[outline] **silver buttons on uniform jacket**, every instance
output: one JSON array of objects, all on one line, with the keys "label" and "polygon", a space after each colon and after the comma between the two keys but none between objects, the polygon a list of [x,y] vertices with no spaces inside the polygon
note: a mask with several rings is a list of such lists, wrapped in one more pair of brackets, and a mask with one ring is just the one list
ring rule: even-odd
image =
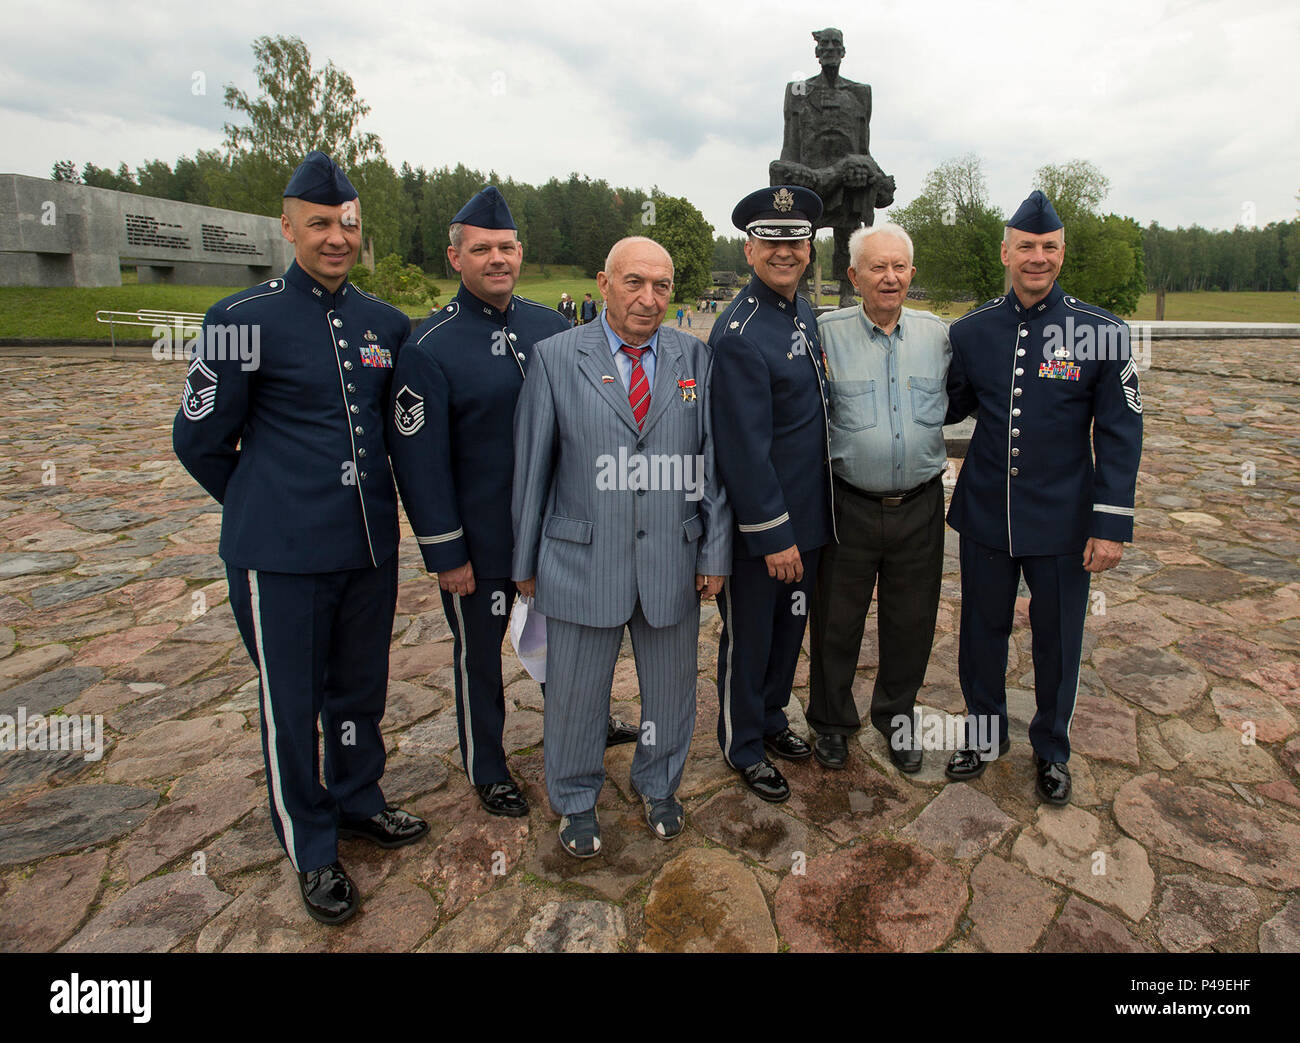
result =
[{"label": "silver buttons on uniform jacket", "polygon": [[[1014,369],[1012,388],[1013,399],[1022,397],[1023,389],[1015,383],[1015,378],[1023,377],[1025,370],[1018,362]],[[1018,360],[1026,355],[1026,349],[1018,346],[1015,353]],[[1020,452],[1019,447],[1010,447],[1010,457],[1018,457]],[[1021,433],[1018,427],[1012,427],[1010,436],[1015,439]],[[1009,476],[1014,477],[1019,475],[1018,467],[1009,467]],[[1028,330],[1021,328],[1018,332],[1018,337],[1023,338],[1028,335]],[[1021,410],[1017,407],[1011,410],[1012,417],[1019,417]]]}]

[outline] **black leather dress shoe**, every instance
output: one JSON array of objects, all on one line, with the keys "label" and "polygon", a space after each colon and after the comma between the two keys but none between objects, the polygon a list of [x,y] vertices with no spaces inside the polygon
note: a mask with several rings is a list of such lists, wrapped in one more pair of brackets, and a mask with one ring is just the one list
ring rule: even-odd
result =
[{"label": "black leather dress shoe", "polygon": [[764,738],[764,748],[770,754],[785,759],[795,761],[806,759],[814,754],[809,743],[794,733],[788,727],[782,731]]},{"label": "black leather dress shoe", "polygon": [[354,884],[339,862],[304,873],[299,872],[300,891],[307,911],[312,918],[322,923],[334,925],[344,922],[356,913],[359,907],[359,895]]},{"label": "black leather dress shoe", "polygon": [[475,786],[476,792],[483,807],[492,814],[510,817],[523,817],[529,813],[529,805],[521,790],[513,780],[509,779],[505,781]]},{"label": "black leather dress shoe", "polygon": [[746,786],[763,800],[774,803],[785,802],[790,796],[790,789],[787,781],[778,769],[769,761],[764,759],[746,768],[738,770]]},{"label": "black leather dress shoe", "polygon": [[639,736],[639,732],[637,728],[626,724],[611,715],[608,719],[606,744],[607,748],[620,744],[636,742]]},{"label": "black leather dress shoe", "polygon": [[384,848],[397,848],[414,842],[427,833],[429,828],[425,821],[399,808],[389,807],[374,816],[363,820],[341,819],[337,830],[340,837],[357,837],[368,840]]},{"label": "black leather dress shoe", "polygon": [[[989,762],[978,749],[963,749],[956,751],[950,759],[945,771],[947,777],[955,781],[970,781],[982,775]],[[1000,742],[998,757],[1005,756],[1011,747],[1010,739]]]},{"label": "black leather dress shoe", "polygon": [[1035,753],[1036,783],[1036,790],[1039,797],[1050,804],[1059,805],[1067,804],[1071,795],[1072,783],[1068,765],[1064,762],[1052,762],[1041,759]]},{"label": "black leather dress shoe", "polygon": [[889,740],[888,744],[890,759],[900,772],[911,774],[918,772],[923,765],[923,751],[906,746],[900,749],[895,747],[893,742]]},{"label": "black leather dress shoe", "polygon": [[849,753],[847,736],[840,734],[820,734],[813,743],[813,752],[818,762],[828,768],[835,770],[841,770],[846,767]]}]

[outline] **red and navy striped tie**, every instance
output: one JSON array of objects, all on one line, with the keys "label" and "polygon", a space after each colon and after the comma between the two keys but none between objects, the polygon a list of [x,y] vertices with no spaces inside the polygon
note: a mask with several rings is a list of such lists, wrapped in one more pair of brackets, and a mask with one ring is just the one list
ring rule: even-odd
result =
[{"label": "red and navy striped tie", "polygon": [[633,361],[629,392],[629,402],[639,429],[643,429],[644,421],[650,405],[650,385],[641,363],[641,355],[650,348],[622,345],[621,350],[629,355]]}]

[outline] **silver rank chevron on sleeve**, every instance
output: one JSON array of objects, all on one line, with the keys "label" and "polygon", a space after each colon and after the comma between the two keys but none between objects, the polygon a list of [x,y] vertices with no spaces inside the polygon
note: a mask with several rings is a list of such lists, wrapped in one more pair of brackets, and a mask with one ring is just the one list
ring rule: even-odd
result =
[{"label": "silver rank chevron on sleeve", "polygon": [[404,384],[395,397],[394,410],[394,421],[397,431],[404,436],[412,436],[420,430],[424,423],[424,398]]},{"label": "silver rank chevron on sleeve", "polygon": [[1139,386],[1138,373],[1134,360],[1130,356],[1121,372],[1120,377],[1126,402],[1129,408],[1136,413],[1142,413],[1142,400]]},{"label": "silver rank chevron on sleeve", "polygon": [[212,413],[215,403],[218,379],[217,374],[206,365],[200,353],[196,351],[190,365],[183,393],[182,411],[185,417],[192,421],[201,420]]}]

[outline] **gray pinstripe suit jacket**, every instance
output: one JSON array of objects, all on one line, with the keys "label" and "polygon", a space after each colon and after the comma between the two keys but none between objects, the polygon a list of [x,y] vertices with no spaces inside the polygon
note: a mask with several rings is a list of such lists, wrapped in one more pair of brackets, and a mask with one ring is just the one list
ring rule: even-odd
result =
[{"label": "gray pinstripe suit jacket", "polygon": [[[515,463],[512,506],[514,527],[513,579],[537,578],[536,609],[545,616],[593,627],[617,627],[631,619],[638,597],[650,626],[663,627],[680,622],[697,598],[694,575],[729,575],[731,567],[732,515],[715,470],[708,393],[711,354],[705,342],[661,325],[657,342],[655,379],[643,432],[639,431],[601,324],[596,321],[536,343],[515,416]],[[694,400],[685,400],[679,381],[695,380]],[[638,456],[644,465],[638,479]]]}]

